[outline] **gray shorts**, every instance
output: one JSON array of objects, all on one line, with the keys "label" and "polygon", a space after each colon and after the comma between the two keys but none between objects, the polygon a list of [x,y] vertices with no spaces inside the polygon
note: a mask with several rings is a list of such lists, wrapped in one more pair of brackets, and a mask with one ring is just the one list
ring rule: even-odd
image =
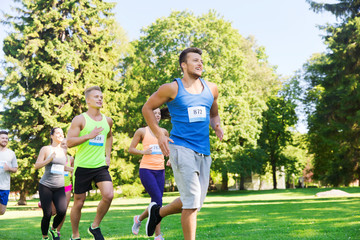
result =
[{"label": "gray shorts", "polygon": [[210,168],[212,160],[209,155],[205,155],[199,154],[192,150],[188,148],[181,146],[173,144],[169,144],[170,152],[170,160],[176,183],[180,194],[180,198],[183,204],[182,209],[196,209],[200,210],[201,206],[202,206],[206,196],[209,183],[210,172]]}]

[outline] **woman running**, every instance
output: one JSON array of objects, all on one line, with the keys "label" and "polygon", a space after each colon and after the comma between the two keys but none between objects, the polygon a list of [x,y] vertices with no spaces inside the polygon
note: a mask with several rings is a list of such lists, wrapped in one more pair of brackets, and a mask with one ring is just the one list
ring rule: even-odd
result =
[{"label": "woman running", "polygon": [[[71,198],[72,187],[71,176],[73,171],[74,163],[74,157],[71,156],[67,154],[67,150],[68,148],[66,143],[66,139],[65,137],[61,144],[61,146],[64,150],[65,154],[67,155],[67,159],[66,166],[67,166],[69,170],[68,171],[64,171],[64,187],[66,198],[67,203],[66,208],[68,208]],[[63,220],[59,225],[57,228],[57,232],[59,237],[60,237],[60,232],[66,217],[65,215],[63,219]],[[54,206],[53,204],[53,208],[55,208]]]},{"label": "woman running", "polygon": [[[135,133],[132,141],[129,148],[129,153],[137,155],[143,155],[142,159],[140,162],[139,175],[142,183],[145,189],[151,197],[151,202],[155,202],[162,207],[162,198],[164,189],[165,177],[164,161],[164,157],[158,145],[157,139],[151,131],[148,126],[143,128],[139,128]],[[139,233],[139,229],[141,225],[142,220],[148,217],[148,212],[146,209],[141,215],[137,215],[133,217],[134,223],[132,229],[132,233],[136,235]],[[163,240],[163,238],[160,229],[160,224],[158,224],[155,231],[155,240]],[[159,122],[161,118],[161,113],[159,107],[153,111],[157,122]],[[142,142],[144,150],[140,150],[136,149],[139,142]],[[162,128],[166,136],[169,136],[168,131]]]},{"label": "woman running", "polygon": [[[45,167],[45,171],[39,183],[39,190],[40,200],[43,212],[43,217],[41,223],[42,239],[49,239],[48,232],[52,235],[52,239],[59,240],[60,238],[57,233],[56,229],[63,220],[66,213],[66,197],[64,187],[64,171],[69,171],[72,169],[66,166],[67,156],[61,146],[61,143],[64,138],[63,130],[60,128],[53,128],[50,133],[51,143],[49,146],[45,146],[41,148],[39,155],[35,164],[35,168],[38,169]],[[52,212],[52,202],[54,203],[57,215],[54,218],[52,226],[49,228]]]}]

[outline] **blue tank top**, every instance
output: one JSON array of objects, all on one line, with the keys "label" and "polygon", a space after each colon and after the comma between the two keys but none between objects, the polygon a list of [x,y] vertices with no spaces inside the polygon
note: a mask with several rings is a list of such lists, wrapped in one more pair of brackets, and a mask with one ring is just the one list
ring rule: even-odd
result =
[{"label": "blue tank top", "polygon": [[170,138],[174,141],[174,144],[189,148],[196,152],[207,155],[210,155],[209,125],[210,121],[210,111],[214,98],[211,91],[203,79],[200,79],[204,87],[203,91],[199,94],[192,94],[186,91],[180,78],[173,80],[176,81],[178,85],[178,92],[175,99],[167,103],[171,118],[172,126],[171,134]]}]

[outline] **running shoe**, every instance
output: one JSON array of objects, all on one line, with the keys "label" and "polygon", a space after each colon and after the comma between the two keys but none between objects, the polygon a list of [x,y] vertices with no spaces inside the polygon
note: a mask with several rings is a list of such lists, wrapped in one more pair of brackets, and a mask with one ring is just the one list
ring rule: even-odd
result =
[{"label": "running shoe", "polygon": [[101,232],[100,227],[98,227],[94,229],[92,229],[91,225],[88,229],[89,234],[93,235],[95,240],[104,240],[104,238]]},{"label": "running shoe", "polygon": [[72,236],[70,236],[70,240],[81,240],[80,236],[79,238],[74,238],[76,239],[72,238]]},{"label": "running shoe", "polygon": [[60,236],[59,238],[56,228],[55,230],[50,229],[52,228],[50,226],[49,231],[51,235],[53,240],[60,240]]},{"label": "running shoe", "polygon": [[135,215],[137,216],[134,216],[133,221],[134,222],[132,228],[132,232],[134,235],[138,235],[140,226],[141,226],[141,221],[139,219],[139,215]]},{"label": "running shoe", "polygon": [[161,235],[163,234],[161,234],[157,236],[153,239],[156,240],[164,240],[163,236]]},{"label": "running shoe", "polygon": [[159,213],[159,211],[161,207],[154,202],[152,202],[149,204],[148,211],[148,217],[146,225],[146,232],[147,236],[151,236],[154,234],[156,226],[160,223],[162,218]]}]

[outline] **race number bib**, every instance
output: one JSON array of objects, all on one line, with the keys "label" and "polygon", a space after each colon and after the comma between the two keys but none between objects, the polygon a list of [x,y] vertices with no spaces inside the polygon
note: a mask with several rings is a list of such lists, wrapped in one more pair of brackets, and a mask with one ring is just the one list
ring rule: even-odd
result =
[{"label": "race number bib", "polygon": [[67,176],[65,177],[69,176],[69,172],[68,171],[64,171],[64,176]]},{"label": "race number bib", "polygon": [[206,108],[203,106],[196,106],[194,107],[189,107],[188,110],[189,122],[194,122],[205,121],[206,119]]},{"label": "race number bib", "polygon": [[56,164],[52,164],[51,171],[51,173],[55,174],[59,174],[63,175],[64,173],[64,165]]},{"label": "race number bib", "polygon": [[105,137],[104,135],[99,135],[94,138],[89,140],[89,145],[96,146],[102,146],[104,145],[104,141]]},{"label": "race number bib", "polygon": [[149,146],[151,148],[152,152],[151,154],[153,155],[158,154],[162,154],[162,152],[158,144],[153,144]]}]

